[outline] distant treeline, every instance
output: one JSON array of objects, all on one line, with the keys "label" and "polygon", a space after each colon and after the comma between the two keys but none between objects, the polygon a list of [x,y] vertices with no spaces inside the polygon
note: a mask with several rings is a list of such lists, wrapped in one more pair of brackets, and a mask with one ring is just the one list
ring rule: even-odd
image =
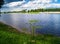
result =
[{"label": "distant treeline", "polygon": [[50,8],[48,9],[38,9],[32,10],[28,10],[28,12],[48,12],[52,11],[52,12],[56,11],[60,11],[60,8]]},{"label": "distant treeline", "polygon": [[48,9],[42,9],[43,13],[45,11],[52,11],[52,12],[56,11],[60,11],[60,8],[50,8]]},{"label": "distant treeline", "polygon": [[20,12],[48,12],[52,11],[50,12],[60,11],[60,8],[50,8],[46,9],[41,9],[29,10],[25,11],[27,10],[23,10]]},{"label": "distant treeline", "polygon": [[50,8],[48,9],[40,9],[30,10],[26,10],[18,11],[14,11],[2,12],[0,13],[24,13],[35,12],[53,12],[60,11],[60,8]]}]

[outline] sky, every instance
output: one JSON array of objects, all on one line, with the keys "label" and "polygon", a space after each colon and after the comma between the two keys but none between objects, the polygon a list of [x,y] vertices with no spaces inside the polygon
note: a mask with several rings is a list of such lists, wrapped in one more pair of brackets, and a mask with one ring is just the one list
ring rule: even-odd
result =
[{"label": "sky", "polygon": [[[13,2],[17,1],[21,1],[19,0],[3,0],[7,3]],[[60,3],[60,0],[52,0],[52,3]],[[25,0],[27,2],[31,0]]]},{"label": "sky", "polygon": [[[3,5],[3,7],[2,7],[2,11],[9,11],[7,9],[9,9],[9,10],[20,10],[20,9],[26,9],[27,8],[27,9],[31,9],[32,8],[32,9],[40,8],[41,7],[41,8],[47,8],[47,7],[50,8],[50,7],[53,7],[56,8],[57,7],[57,8],[60,8],[60,0],[34,0],[34,1],[26,0],[24,2],[22,2],[20,0],[4,0],[5,1],[5,3],[8,3]],[[39,2],[39,4],[35,4]],[[45,3],[48,3],[48,4],[45,4]],[[41,1],[40,3],[39,1]],[[40,4],[42,2],[42,4]],[[24,5],[23,3],[25,3]],[[6,8],[7,6],[8,8]],[[48,6],[48,5],[50,5]],[[35,2],[34,2],[35,1]]]},{"label": "sky", "polygon": [[60,3],[60,0],[52,0],[53,3]]},{"label": "sky", "polygon": [[[7,3],[19,1],[23,1],[21,0],[3,0]],[[27,2],[30,0],[25,0]]]}]

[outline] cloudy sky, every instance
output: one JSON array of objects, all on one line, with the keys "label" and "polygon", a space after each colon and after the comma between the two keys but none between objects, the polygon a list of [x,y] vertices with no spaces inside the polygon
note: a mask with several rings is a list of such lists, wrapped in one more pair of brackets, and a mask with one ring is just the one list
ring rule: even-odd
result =
[{"label": "cloudy sky", "polygon": [[[5,1],[5,3],[8,3],[3,5],[2,11],[8,11],[8,8],[9,10],[13,11],[13,10],[21,10],[21,9],[27,9],[28,8],[28,9],[35,9],[40,7],[40,8],[47,8],[47,7],[50,8],[50,7],[53,7],[56,8],[57,7],[57,8],[60,8],[60,0],[32,0],[31,2],[30,0],[24,0],[24,1],[23,0],[4,0]],[[22,1],[23,1],[23,2]],[[48,6],[49,5],[49,6]],[[7,8],[6,8],[7,7]]]},{"label": "cloudy sky", "polygon": [[[9,3],[10,2],[20,1],[20,0],[4,0],[6,3]],[[52,3],[60,3],[60,0],[52,0]],[[27,2],[31,0],[24,0],[27,1]],[[21,0],[21,1],[23,1]]]}]

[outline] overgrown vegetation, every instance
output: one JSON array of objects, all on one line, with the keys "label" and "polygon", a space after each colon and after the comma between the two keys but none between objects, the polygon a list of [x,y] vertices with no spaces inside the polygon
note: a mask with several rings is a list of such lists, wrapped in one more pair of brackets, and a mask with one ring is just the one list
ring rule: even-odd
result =
[{"label": "overgrown vegetation", "polygon": [[[2,23],[0,23],[0,44],[60,44],[60,37],[55,36],[51,35],[50,35],[45,34],[47,35],[43,34],[45,35],[40,34],[36,36],[33,37],[29,34],[22,33],[18,31],[14,28],[12,28],[12,27]],[[31,39],[35,40],[35,42],[30,40],[33,40]]]}]

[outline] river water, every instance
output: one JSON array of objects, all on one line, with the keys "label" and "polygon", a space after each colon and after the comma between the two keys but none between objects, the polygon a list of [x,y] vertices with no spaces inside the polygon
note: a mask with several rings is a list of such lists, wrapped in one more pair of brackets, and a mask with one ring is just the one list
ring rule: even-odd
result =
[{"label": "river water", "polygon": [[29,22],[31,20],[38,20],[38,22],[33,23],[33,26],[37,26],[35,27],[40,26],[42,27],[40,28],[35,28],[35,31],[36,33],[47,34],[60,35],[60,14],[50,14],[46,13],[34,14],[29,14],[15,13],[10,13],[6,14],[1,14],[0,19],[0,21],[4,22],[4,23],[14,27],[15,28],[16,28],[20,31],[22,31],[22,29],[27,29],[28,32],[31,32],[32,28],[31,30],[31,26]]}]

